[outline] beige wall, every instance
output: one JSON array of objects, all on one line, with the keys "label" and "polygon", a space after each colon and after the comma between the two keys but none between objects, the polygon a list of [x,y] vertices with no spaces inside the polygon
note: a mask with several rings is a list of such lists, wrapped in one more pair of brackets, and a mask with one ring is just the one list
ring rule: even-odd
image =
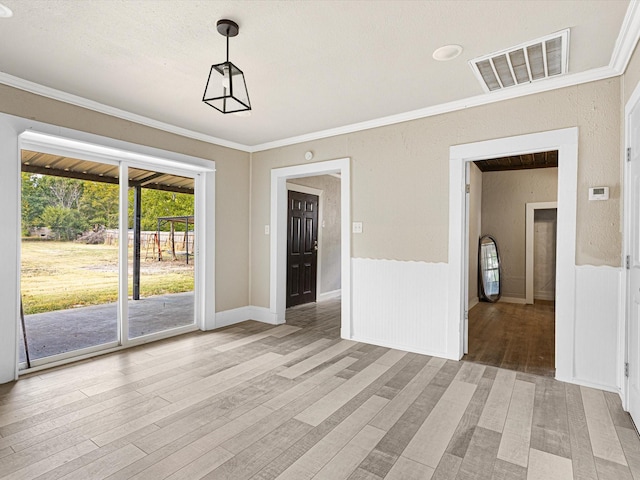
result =
[{"label": "beige wall", "polygon": [[628,101],[634,90],[640,81],[640,52],[637,45],[622,78],[623,88],[623,93],[622,97],[623,101],[622,109],[622,113],[624,113],[624,106]]},{"label": "beige wall", "polygon": [[468,294],[468,298],[470,302],[478,299],[478,257],[479,239],[482,233],[482,208],[483,174],[475,164],[470,162],[469,164],[470,172],[469,182],[470,187],[469,196],[469,211],[468,215],[469,221],[469,230],[468,241],[469,253]]},{"label": "beige wall", "polygon": [[249,154],[235,150],[183,137],[46,98],[0,84],[0,112],[116,139],[216,161],[216,311],[222,311],[248,305],[249,269]]},{"label": "beige wall", "polygon": [[557,168],[543,168],[545,169],[518,170],[499,172],[484,172],[482,176],[482,235],[492,235],[497,242],[501,259],[502,281],[502,295],[506,297],[525,298],[526,294],[525,283],[525,267],[526,263],[525,246],[526,203],[557,201]]},{"label": "beige wall", "polygon": [[320,258],[321,283],[318,287],[318,294],[332,292],[341,288],[341,277],[340,222],[341,218],[340,209],[340,197],[341,179],[328,175],[322,175],[311,177],[298,178],[287,181],[290,183],[314,188],[323,191],[321,198],[322,223],[320,226],[321,232],[319,244]]},{"label": "beige wall", "polygon": [[[313,149],[316,161],[351,157],[351,184],[352,220],[363,222],[363,233],[352,237],[352,257],[440,262],[448,262],[448,199],[449,147],[458,144],[577,126],[579,130],[578,194],[576,264],[619,266],[621,257],[620,194],[620,78],[614,78],[384,127],[252,154],[252,271],[251,304],[269,307],[269,238],[258,234],[269,221],[270,190],[270,172],[271,168],[305,163],[304,152]],[[609,185],[611,199],[607,202],[587,202],[587,188],[596,185]]]}]

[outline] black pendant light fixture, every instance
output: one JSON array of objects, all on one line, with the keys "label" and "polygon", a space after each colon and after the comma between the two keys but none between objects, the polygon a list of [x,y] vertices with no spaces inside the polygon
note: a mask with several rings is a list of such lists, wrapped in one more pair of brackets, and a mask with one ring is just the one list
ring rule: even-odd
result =
[{"label": "black pendant light fixture", "polygon": [[210,72],[203,96],[203,102],[225,114],[252,110],[251,107],[244,77],[243,72],[229,61],[229,37],[233,37],[238,35],[239,29],[238,25],[233,21],[226,19],[222,19],[217,22],[217,29],[220,34],[226,37],[226,48],[227,56],[225,62],[217,64],[211,66]]}]

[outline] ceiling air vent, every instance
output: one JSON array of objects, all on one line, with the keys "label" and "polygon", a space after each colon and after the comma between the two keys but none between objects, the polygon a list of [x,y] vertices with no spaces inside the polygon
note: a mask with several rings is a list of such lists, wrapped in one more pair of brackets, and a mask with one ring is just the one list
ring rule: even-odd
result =
[{"label": "ceiling air vent", "polygon": [[500,90],[518,85],[525,84],[566,73],[568,65],[568,55],[569,29],[536,40],[532,42],[473,59],[469,63],[483,88],[487,92]]}]

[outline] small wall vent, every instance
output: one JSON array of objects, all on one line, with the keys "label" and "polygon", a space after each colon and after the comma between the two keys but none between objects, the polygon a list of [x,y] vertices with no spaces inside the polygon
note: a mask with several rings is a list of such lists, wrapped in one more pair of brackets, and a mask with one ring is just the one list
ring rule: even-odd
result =
[{"label": "small wall vent", "polygon": [[486,92],[495,91],[548,78],[566,73],[568,69],[568,57],[569,29],[511,48],[470,60],[469,64]]}]

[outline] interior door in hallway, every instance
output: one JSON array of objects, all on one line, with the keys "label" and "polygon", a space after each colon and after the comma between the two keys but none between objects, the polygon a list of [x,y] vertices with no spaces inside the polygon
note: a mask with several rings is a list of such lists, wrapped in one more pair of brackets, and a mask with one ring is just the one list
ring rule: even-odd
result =
[{"label": "interior door in hallway", "polygon": [[316,301],[317,263],[318,235],[317,231],[318,217],[318,196],[289,190],[288,195],[288,221],[287,244],[287,308],[293,306]]},{"label": "interior door in hallway", "polygon": [[629,365],[628,374],[628,409],[636,424],[640,426],[640,101],[633,108],[628,118],[629,130],[630,161],[628,165],[627,176],[629,218],[628,232],[630,232],[629,238],[628,279],[627,312],[628,354],[627,361]]}]

